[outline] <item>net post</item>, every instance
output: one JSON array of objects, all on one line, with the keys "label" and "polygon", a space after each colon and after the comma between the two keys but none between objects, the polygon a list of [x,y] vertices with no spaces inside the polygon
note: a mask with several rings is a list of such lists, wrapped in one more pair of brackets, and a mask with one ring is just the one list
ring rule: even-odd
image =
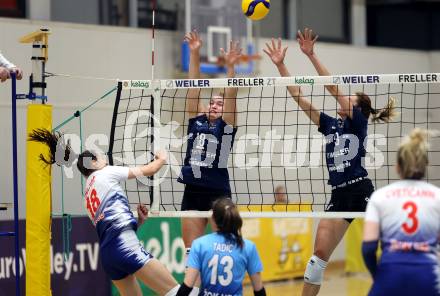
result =
[{"label": "net post", "polygon": [[[152,94],[151,99],[152,99],[151,106],[151,135],[152,133],[151,142],[151,152],[154,153],[162,148],[160,144],[160,125],[161,95],[160,80],[153,80],[151,83],[152,90]],[[160,188],[158,180],[157,175],[153,175],[150,180],[152,185],[150,188],[150,198],[151,212],[159,212],[160,208]]]}]

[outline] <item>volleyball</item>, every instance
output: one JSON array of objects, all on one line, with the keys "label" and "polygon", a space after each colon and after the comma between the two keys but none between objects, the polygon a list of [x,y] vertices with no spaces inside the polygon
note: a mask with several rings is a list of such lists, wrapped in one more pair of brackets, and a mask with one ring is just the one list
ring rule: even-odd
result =
[{"label": "volleyball", "polygon": [[268,13],[270,8],[270,0],[242,0],[242,10],[245,15],[249,18],[254,21],[263,19]]}]

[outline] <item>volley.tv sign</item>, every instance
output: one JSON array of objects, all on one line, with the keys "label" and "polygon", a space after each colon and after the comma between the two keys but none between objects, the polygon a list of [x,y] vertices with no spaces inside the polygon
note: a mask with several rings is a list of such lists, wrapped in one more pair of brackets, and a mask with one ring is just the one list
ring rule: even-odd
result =
[{"label": "volley.tv sign", "polygon": [[[111,289],[110,280],[105,273],[100,262],[98,237],[94,228],[87,217],[78,217],[71,220],[72,231],[70,232],[69,237],[63,237],[63,226],[62,219],[58,218],[52,219],[52,238],[49,254],[51,261],[50,271],[51,277],[51,285],[52,295],[74,296],[79,295],[110,295]],[[15,269],[14,240],[6,238],[1,242],[0,253],[0,296],[8,296],[15,295],[15,275],[17,271]],[[19,220],[20,245],[19,270],[22,295],[24,295],[25,287],[25,279],[27,263],[26,258],[26,241],[25,220]],[[13,221],[0,221],[0,231],[10,231],[13,227]],[[70,248],[63,253],[63,240],[70,242]]]}]

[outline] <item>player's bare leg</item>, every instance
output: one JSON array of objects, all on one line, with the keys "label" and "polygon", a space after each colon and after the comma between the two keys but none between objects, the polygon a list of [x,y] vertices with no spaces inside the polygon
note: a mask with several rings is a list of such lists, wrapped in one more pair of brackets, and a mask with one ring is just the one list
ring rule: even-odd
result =
[{"label": "player's bare leg", "polygon": [[121,296],[142,296],[142,292],[138,283],[135,276],[134,275],[130,275],[120,280],[114,280],[112,281],[113,283],[117,288]]},{"label": "player's bare leg", "polygon": [[[182,218],[181,222],[182,224],[182,236],[185,246],[187,250],[191,248],[191,245],[194,240],[200,237],[205,234],[206,228],[208,222],[208,218]],[[200,287],[201,281],[199,277],[195,284],[196,287]],[[186,265],[186,258],[185,263]]]},{"label": "player's bare leg", "polygon": [[161,262],[154,258],[149,261],[140,269],[134,274],[140,280],[147,286],[153,290],[160,295],[164,295],[172,289],[176,287],[178,284],[167,269]]},{"label": "player's bare leg", "polygon": [[[343,237],[350,224],[346,220],[342,219],[321,219],[319,223],[315,240],[314,249],[314,255],[326,262],[328,262],[332,253]],[[320,289],[321,285],[304,282],[304,285],[302,293],[303,296],[313,296],[317,295]]]}]

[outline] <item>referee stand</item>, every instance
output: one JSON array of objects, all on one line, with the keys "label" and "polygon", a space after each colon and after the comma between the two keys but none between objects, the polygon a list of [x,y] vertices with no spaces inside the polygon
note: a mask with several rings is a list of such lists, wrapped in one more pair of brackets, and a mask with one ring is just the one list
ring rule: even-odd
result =
[{"label": "referee stand", "polygon": [[[48,29],[44,28],[20,38],[20,43],[32,43],[33,52],[32,59],[32,73],[29,80],[29,90],[28,94],[17,94],[16,73],[11,73],[12,88],[11,92],[12,106],[11,110],[12,116],[12,151],[13,155],[12,159],[13,165],[13,203],[0,203],[0,212],[13,207],[14,223],[14,231],[0,232],[0,237],[14,237],[15,261],[15,296],[22,296],[20,284],[20,257],[19,210],[18,187],[18,160],[17,137],[17,100],[26,99],[33,101],[37,100],[41,100],[41,106],[45,105],[47,98],[45,95],[46,82],[45,84],[45,62],[47,61],[48,37],[50,33]],[[46,266],[42,266],[47,270],[41,274],[36,274],[37,282],[34,279],[32,288],[28,287],[26,295],[37,293],[42,296],[51,295],[50,288],[50,269]],[[27,198],[30,192],[38,199],[42,196],[29,188],[29,183],[38,184],[38,182],[29,182],[27,177],[26,179]],[[33,208],[26,217],[26,222],[29,222],[29,216],[36,216],[41,217],[42,211],[31,207],[27,208]],[[29,171],[29,152],[39,155],[41,149],[33,151],[30,151],[28,144],[28,157],[26,171]],[[50,205],[46,212],[49,213],[45,222],[49,222],[47,235],[50,236]],[[32,116],[28,109],[28,129],[33,124],[29,122]],[[29,250],[27,250],[27,259],[28,267],[31,260]],[[26,282],[28,283],[33,276],[27,273]],[[50,268],[50,258],[47,255],[47,260]],[[41,279],[46,276],[47,280],[43,283]],[[40,177],[44,177],[44,173],[40,168],[41,172]],[[26,223],[26,227],[35,222],[34,220],[30,223]],[[45,117],[40,114],[32,117]],[[46,292],[40,293],[42,287]],[[29,197],[26,199],[29,207]],[[49,247],[46,251],[49,256]],[[34,162],[38,161],[38,157],[36,157]],[[37,211],[37,215],[31,214]],[[38,106],[32,105],[28,107]],[[48,243],[50,247],[50,239]],[[40,225],[35,226],[40,227]]]},{"label": "referee stand", "polygon": [[20,296],[20,285],[19,244],[19,223],[18,200],[18,184],[17,161],[17,130],[16,107],[16,102],[17,98],[16,89],[16,77],[15,73],[11,73],[12,87],[12,133],[13,159],[13,203],[0,203],[0,210],[6,210],[9,208],[13,207],[14,215],[14,230],[9,232],[0,232],[0,237],[14,237],[14,245],[15,267],[15,278],[16,296]]}]

